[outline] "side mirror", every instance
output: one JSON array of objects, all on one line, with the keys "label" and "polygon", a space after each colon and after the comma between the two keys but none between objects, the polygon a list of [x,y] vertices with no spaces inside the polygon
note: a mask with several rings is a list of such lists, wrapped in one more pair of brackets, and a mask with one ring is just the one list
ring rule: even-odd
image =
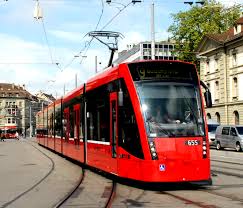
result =
[{"label": "side mirror", "polygon": [[208,108],[212,107],[212,102],[211,93],[207,85],[201,80],[200,83],[205,90],[204,96],[205,98],[206,105]]},{"label": "side mirror", "polygon": [[204,94],[206,105],[208,108],[212,107],[212,103],[211,92],[207,89]]},{"label": "side mirror", "polygon": [[120,89],[118,93],[118,103],[119,107],[122,107],[124,105],[123,100],[123,91]]}]

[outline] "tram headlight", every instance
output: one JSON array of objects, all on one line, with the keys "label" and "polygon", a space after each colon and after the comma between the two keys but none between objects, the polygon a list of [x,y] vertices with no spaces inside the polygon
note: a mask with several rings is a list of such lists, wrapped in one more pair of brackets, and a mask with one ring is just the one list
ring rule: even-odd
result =
[{"label": "tram headlight", "polygon": [[154,151],[152,154],[153,157],[156,157],[157,155]]},{"label": "tram headlight", "polygon": [[150,140],[149,145],[152,158],[152,160],[158,160],[158,156],[156,151],[155,144],[152,140],[151,142]]},{"label": "tram headlight", "polygon": [[207,148],[206,144],[207,146],[206,138],[203,138],[202,147],[203,153],[202,157],[203,155],[203,158],[207,158]]},{"label": "tram headlight", "polygon": [[156,151],[154,147],[152,147],[151,150],[153,152],[155,152]]}]

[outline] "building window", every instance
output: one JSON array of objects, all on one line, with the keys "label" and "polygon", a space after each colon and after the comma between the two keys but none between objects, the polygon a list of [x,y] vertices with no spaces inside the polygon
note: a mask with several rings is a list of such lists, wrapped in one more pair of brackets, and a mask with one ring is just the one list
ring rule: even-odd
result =
[{"label": "building window", "polygon": [[239,125],[239,115],[238,111],[235,111],[233,112],[234,116],[234,121],[235,125]]},{"label": "building window", "polygon": [[207,119],[211,119],[211,114],[209,113],[207,113]]},{"label": "building window", "polygon": [[206,74],[210,73],[210,60],[208,58],[206,61]]},{"label": "building window", "polygon": [[8,124],[12,123],[11,122],[11,118],[8,118]]},{"label": "building window", "polygon": [[209,90],[210,90],[210,84],[208,83],[206,84]]},{"label": "building window", "polygon": [[215,58],[214,63],[214,67],[215,71],[218,71],[218,58]]},{"label": "building window", "polygon": [[220,122],[220,115],[217,111],[215,115],[216,116],[216,120],[220,125],[221,120]]},{"label": "building window", "polygon": [[236,99],[238,95],[238,81],[236,77],[234,77],[233,80],[232,86],[233,84],[232,89],[232,95],[233,99]]},{"label": "building window", "polygon": [[22,101],[19,102],[19,107],[22,107]]},{"label": "building window", "polygon": [[219,83],[217,80],[215,83],[215,100],[218,101],[219,99]]},{"label": "building window", "polygon": [[232,67],[238,66],[237,65],[237,52],[234,48],[234,50],[232,50]]}]

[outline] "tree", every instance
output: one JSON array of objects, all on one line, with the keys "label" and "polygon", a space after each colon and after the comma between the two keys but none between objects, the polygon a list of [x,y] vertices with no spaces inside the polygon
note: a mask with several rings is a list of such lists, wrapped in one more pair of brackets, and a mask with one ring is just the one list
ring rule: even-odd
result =
[{"label": "tree", "polygon": [[191,61],[189,62],[197,63],[195,51],[200,41],[205,34],[222,33],[229,29],[240,16],[240,9],[241,5],[236,5],[232,7],[226,7],[220,3],[215,0],[206,0],[204,5],[200,6],[196,5],[191,7],[188,11],[184,12],[180,11],[181,12],[172,15],[173,20],[173,24],[169,27],[168,32],[172,33],[172,37],[176,42],[176,52],[180,60]]}]

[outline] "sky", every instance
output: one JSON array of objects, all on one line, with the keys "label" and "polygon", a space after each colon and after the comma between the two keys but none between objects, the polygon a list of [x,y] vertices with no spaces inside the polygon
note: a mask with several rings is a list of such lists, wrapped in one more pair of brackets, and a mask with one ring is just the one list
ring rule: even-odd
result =
[{"label": "sky", "polygon": [[[88,33],[92,31],[99,30],[113,31],[121,33],[124,37],[118,39],[118,52],[126,49],[127,45],[151,40],[151,4],[154,3],[155,19],[155,37],[156,41],[167,40],[170,35],[167,31],[172,22],[171,14],[190,9],[190,5],[183,3],[183,0],[143,0],[139,3],[132,4],[130,0],[111,0],[110,5],[104,0],[6,0],[0,0],[0,83],[13,83],[17,85],[25,85],[26,90],[33,94],[35,94],[40,91],[51,94],[55,97],[59,97],[75,88],[75,77],[79,86],[95,74],[95,57],[97,57],[98,71],[102,71],[107,66],[110,54],[108,47],[104,45],[95,39],[92,40]],[[220,0],[218,1],[228,6],[240,3],[243,4],[243,0]],[[34,12],[37,5],[41,8],[42,14],[42,18],[38,19],[34,17]]]}]

